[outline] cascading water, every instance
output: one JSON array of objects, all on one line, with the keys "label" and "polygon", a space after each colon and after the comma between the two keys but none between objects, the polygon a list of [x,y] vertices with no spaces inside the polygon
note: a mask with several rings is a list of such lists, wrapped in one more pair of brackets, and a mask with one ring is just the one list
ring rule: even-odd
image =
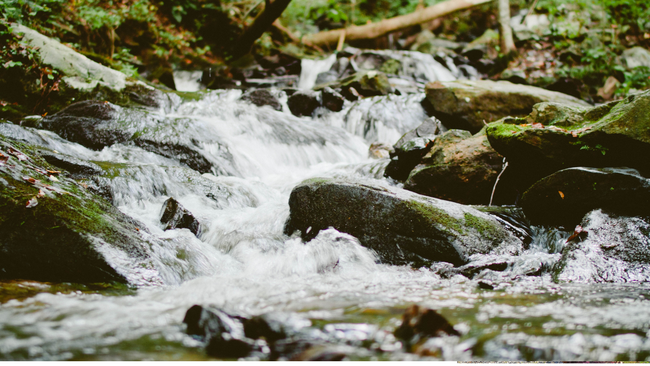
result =
[{"label": "cascading water", "polygon": [[[114,145],[97,152],[66,141],[52,133],[34,130],[30,139],[59,152],[95,162],[108,173],[91,182],[103,189],[121,211],[143,223],[151,234],[151,254],[165,284],[128,288],[20,282],[27,295],[4,302],[0,308],[0,354],[3,359],[92,360],[154,359],[159,360],[206,359],[201,343],[185,334],[181,319],[193,304],[213,305],[229,312],[246,316],[275,313],[296,330],[313,326],[318,336],[347,343],[346,354],[353,359],[383,359],[406,360],[427,356],[404,353],[392,334],[402,310],[412,302],[440,310],[463,336],[436,338],[427,343],[431,358],[450,360],[587,360],[644,359],[650,355],[648,286],[605,286],[557,285],[543,269],[555,264],[568,233],[536,228],[528,252],[516,257],[476,257],[476,264],[504,261],[508,267],[501,271],[485,270],[473,278],[445,272],[446,263],[418,269],[376,263],[376,254],[360,245],[356,238],[329,228],[307,243],[282,233],[289,211],[288,200],[291,189],[309,176],[364,179],[370,182],[380,180],[383,161],[368,159],[368,144],[377,140],[391,143],[424,119],[413,96],[368,99],[320,119],[300,118],[265,107],[258,108],[240,100],[241,91],[210,92],[194,102],[168,101],[165,108],[148,112],[155,118],[178,121],[185,138],[199,140],[204,156],[220,158],[219,149],[228,149],[233,170],[231,175],[200,174],[175,161],[133,146]],[[164,231],[159,219],[162,203],[172,196],[195,215],[204,228],[197,239],[187,228]],[[360,127],[366,113],[376,113],[370,126]],[[409,117],[390,122],[402,113],[401,107],[409,111]]]}]

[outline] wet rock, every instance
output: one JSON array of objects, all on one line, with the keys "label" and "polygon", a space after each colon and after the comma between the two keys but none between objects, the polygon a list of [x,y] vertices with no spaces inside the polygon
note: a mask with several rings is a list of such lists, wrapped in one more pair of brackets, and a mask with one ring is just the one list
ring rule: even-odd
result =
[{"label": "wet rock", "polygon": [[629,69],[645,66],[646,67],[650,67],[650,51],[642,47],[638,46],[626,50],[622,53],[621,58],[624,65]]},{"label": "wet rock", "polygon": [[293,115],[298,116],[311,116],[316,109],[321,106],[318,94],[314,92],[310,91],[298,91],[289,97],[287,103]]},{"label": "wet rock", "polygon": [[73,179],[81,179],[103,174],[103,170],[98,165],[91,162],[79,159],[68,155],[53,152],[51,153],[41,153],[41,155],[49,164],[68,171]]},{"label": "wet rock", "polygon": [[170,197],[163,205],[162,210],[162,214],[160,220],[161,223],[165,224],[164,230],[169,230],[179,228],[184,228],[188,229],[198,237],[201,231],[201,226],[197,219],[174,198]]},{"label": "wet rock", "polygon": [[255,89],[257,90],[250,91],[244,94],[241,98],[243,100],[249,101],[253,104],[259,107],[265,106],[269,106],[274,109],[278,111],[282,111],[282,106],[277,97],[272,94],[269,90],[265,89]]},{"label": "wet rock", "polygon": [[0,277],[30,279],[43,281],[88,283],[93,282],[119,282],[133,285],[162,284],[162,280],[150,255],[150,243],[142,226],[122,213],[103,199],[87,191],[75,181],[60,173],[41,158],[33,147],[0,135],[0,233]]},{"label": "wet rock", "polygon": [[[403,188],[429,196],[466,204],[489,204],[493,189],[497,178],[503,168],[503,157],[491,147],[484,131],[473,136],[469,132],[461,130],[450,130],[435,139],[429,152],[421,159],[421,163],[412,170]],[[501,186],[499,190],[503,190],[505,186]]]},{"label": "wet rock", "polygon": [[418,306],[419,305],[413,305],[405,311],[402,317],[402,324],[396,329],[394,333],[396,337],[406,342],[406,349],[410,351],[412,346],[422,342],[431,337],[438,337],[444,335],[460,336],[460,333],[454,329],[452,325],[442,316],[434,310]]},{"label": "wet rock", "polygon": [[[43,127],[55,132],[67,140],[78,143],[94,150],[100,150],[104,147],[119,143],[135,145],[143,149],[169,158],[176,159],[187,166],[202,173],[212,172],[218,175],[236,175],[232,162],[232,157],[226,147],[217,141],[209,140],[205,141],[205,136],[196,130],[201,126],[196,126],[189,120],[181,118],[168,118],[140,109],[120,107],[111,103],[99,101],[83,101],[71,105],[57,113],[46,117],[42,122]],[[208,154],[203,150],[203,144],[214,144],[218,147]]]},{"label": "wet rock", "polygon": [[380,71],[384,73],[395,75],[399,77],[422,82],[437,81],[448,81],[456,79],[450,71],[432,57],[432,55],[419,52],[387,50],[363,50],[355,58],[360,70],[373,71]]},{"label": "wet rock", "polygon": [[571,107],[554,103],[543,103],[536,105],[532,113],[524,119],[506,119],[501,123],[490,124],[487,129],[488,139],[493,148],[508,159],[511,164],[522,166],[535,166],[538,172],[530,176],[539,179],[555,171],[573,166],[609,167],[624,166],[639,170],[642,175],[650,175],[650,165],[646,157],[650,154],[650,90],[642,93],[631,95],[622,100],[591,108]]},{"label": "wet rock", "polygon": [[414,129],[427,119],[427,115],[420,102],[423,96],[422,94],[412,94],[400,96],[395,95],[379,96],[363,99],[352,103],[344,118],[345,128],[350,132],[362,137],[369,142],[392,143],[400,139],[404,132]]},{"label": "wet rock", "polygon": [[325,84],[329,84],[337,81],[339,77],[339,76],[338,72],[334,70],[330,70],[325,72],[319,73],[316,79],[315,84],[316,86]]},{"label": "wet rock", "polygon": [[427,98],[433,108],[432,112],[447,128],[464,129],[476,134],[486,124],[500,119],[507,116],[522,117],[530,113],[534,105],[541,102],[556,102],[572,106],[583,107],[589,105],[585,102],[567,95],[531,86],[515,84],[505,81],[496,82],[488,80],[473,81],[465,80],[463,81],[437,82],[427,84],[426,89]]},{"label": "wet rock", "polygon": [[428,197],[391,187],[371,186],[365,183],[327,179],[311,179],[302,183],[292,191],[289,202],[291,214],[285,226],[285,233],[289,235],[298,230],[304,240],[311,240],[322,230],[331,227],[354,236],[365,246],[376,251],[382,262],[394,264],[417,263],[427,263],[433,261],[444,261],[459,265],[467,263],[470,255],[478,253],[517,253],[523,246],[522,242],[505,229],[494,217],[469,207],[450,202]]},{"label": "wet rock", "polygon": [[607,213],[602,210],[595,210],[586,215],[581,224],[583,230],[586,234],[567,243],[562,251],[562,257],[554,275],[554,279],[559,282],[588,283],[644,283],[650,280],[650,238],[648,234],[650,230],[650,222],[647,218],[635,217],[625,217]]},{"label": "wet rock", "polygon": [[197,336],[204,339],[206,343],[206,351],[210,356],[220,358],[240,358],[249,355],[256,347],[255,341],[245,336],[244,327],[240,318],[233,317],[217,309],[210,309],[202,307],[198,305],[194,305],[187,311],[183,321],[187,326],[186,331],[188,334]]},{"label": "wet rock", "polygon": [[321,90],[321,95],[322,103],[324,107],[332,111],[337,112],[342,111],[345,100],[345,98],[339,93],[331,88],[327,87]]},{"label": "wet rock", "polygon": [[634,169],[616,168],[594,168],[576,167],[562,170],[542,179],[529,188],[524,194],[521,201],[521,205],[527,217],[535,224],[560,225],[571,228],[580,222],[585,214],[595,209],[600,208],[623,215],[650,215],[650,180],[641,176]]},{"label": "wet rock", "polygon": [[391,160],[387,166],[385,172],[385,177],[390,177],[399,181],[405,181],[414,167],[420,163],[422,158],[432,148],[434,139],[446,128],[434,117],[426,120],[419,126],[415,129],[404,134],[393,147],[393,151],[390,156]]},{"label": "wet rock", "polygon": [[482,35],[471,42],[464,47],[461,54],[466,57],[472,62],[476,62],[486,55],[492,59],[496,57],[497,53],[495,49],[499,42],[499,33],[491,29],[487,29]]}]

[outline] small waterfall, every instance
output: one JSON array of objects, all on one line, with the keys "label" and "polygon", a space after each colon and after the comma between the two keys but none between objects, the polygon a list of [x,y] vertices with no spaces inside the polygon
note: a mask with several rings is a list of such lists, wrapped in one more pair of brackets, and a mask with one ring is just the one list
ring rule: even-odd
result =
[{"label": "small waterfall", "polygon": [[322,60],[315,60],[303,59],[301,62],[301,73],[298,86],[299,89],[311,89],[314,87],[318,74],[325,72],[330,70],[336,61],[337,57],[336,54],[333,54]]}]

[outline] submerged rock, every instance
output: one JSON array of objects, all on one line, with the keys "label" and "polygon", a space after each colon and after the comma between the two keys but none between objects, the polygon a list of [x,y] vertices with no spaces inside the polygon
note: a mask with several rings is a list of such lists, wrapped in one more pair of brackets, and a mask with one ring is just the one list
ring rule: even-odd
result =
[{"label": "submerged rock", "polygon": [[497,178],[503,167],[503,157],[492,149],[484,132],[471,136],[469,132],[461,130],[451,130],[436,138],[429,152],[421,159],[421,163],[412,170],[405,183],[404,188],[424,195],[466,204],[489,204],[492,192]]},{"label": "submerged rock", "polygon": [[442,316],[434,310],[417,306],[419,305],[413,305],[404,312],[401,325],[394,332],[395,336],[410,343],[415,343],[429,337],[434,337],[442,335],[449,335],[460,336],[460,333]]},{"label": "submerged rock", "polygon": [[559,282],[590,283],[644,283],[650,280],[650,222],[647,218],[635,217],[624,217],[606,213],[601,210],[595,210],[586,215],[581,224],[583,234],[568,241],[562,252],[562,257],[554,275],[555,280]]},{"label": "submerged rock", "polygon": [[244,94],[241,98],[243,100],[249,101],[253,104],[259,107],[265,106],[269,106],[274,109],[278,111],[282,111],[282,106],[277,97],[272,94],[269,90],[265,89],[257,89],[248,92]]},{"label": "submerged rock", "polygon": [[33,148],[0,135],[0,233],[0,278],[18,278],[60,282],[121,282],[135,285],[162,284],[162,280],[150,257],[149,250],[150,245],[141,226],[99,197],[88,192],[78,183],[55,170],[38,155]]},{"label": "submerged rock", "polygon": [[616,168],[591,168],[577,167],[562,170],[542,179],[529,188],[522,197],[521,205],[527,217],[535,224],[560,225],[571,228],[580,222],[585,214],[595,209],[600,208],[623,215],[650,215],[650,180],[641,176],[634,169]]},{"label": "submerged rock", "polygon": [[163,203],[162,214],[160,220],[161,223],[165,224],[164,230],[169,230],[179,228],[184,228],[188,229],[198,237],[201,231],[201,226],[197,219],[193,216],[191,212],[184,208],[177,200],[171,197]]},{"label": "submerged rock", "polygon": [[[202,134],[200,129],[204,127],[184,118],[167,118],[139,109],[120,107],[109,102],[95,101],[84,101],[72,104],[54,115],[48,116],[42,121],[43,127],[55,132],[66,139],[96,150],[118,143],[135,145],[143,149],[169,158],[176,159],[187,166],[202,173],[211,172],[220,175],[237,175],[232,163],[232,156],[224,145],[212,140],[200,141],[208,134]],[[203,146],[208,143],[217,145],[217,149],[211,149],[208,155]]]},{"label": "submerged rock", "polygon": [[541,102],[556,102],[571,106],[582,107],[590,106],[589,104],[571,96],[531,86],[515,84],[505,81],[497,81],[483,80],[471,81],[466,80],[462,81],[434,82],[426,85],[427,98],[432,106],[432,112],[447,128],[463,129],[476,133],[488,123],[495,121],[507,116],[522,117],[530,113],[534,105]]},{"label": "submerged rock", "polygon": [[622,100],[591,108],[572,107],[553,103],[543,103],[536,105],[532,113],[524,119],[506,119],[501,123],[495,123],[488,126],[487,133],[490,143],[494,149],[507,158],[510,163],[522,166],[534,166],[538,172],[536,178],[540,178],[560,169],[575,166],[608,167],[624,166],[639,170],[644,175],[650,174],[650,164],[647,158],[650,154],[650,90],[642,93],[631,95]]},{"label": "submerged rock", "polygon": [[289,235],[299,230],[304,241],[315,237],[319,231],[331,227],[356,237],[362,245],[374,250],[383,262],[392,264],[423,263],[434,261],[444,261],[459,265],[467,263],[471,255],[479,253],[493,253],[516,254],[523,248],[523,242],[505,229],[497,219],[473,208],[450,202],[424,196],[391,187],[371,186],[365,183],[325,179],[310,179],[294,188],[289,199],[290,216],[285,226],[285,233]]}]

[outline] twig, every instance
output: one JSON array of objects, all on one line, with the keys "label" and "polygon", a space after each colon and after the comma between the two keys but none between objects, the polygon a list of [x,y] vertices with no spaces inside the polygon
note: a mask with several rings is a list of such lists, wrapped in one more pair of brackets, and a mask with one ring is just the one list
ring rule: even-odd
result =
[{"label": "twig", "polygon": [[506,158],[504,158],[504,164],[502,170],[499,175],[498,175],[494,185],[493,188],[489,204],[489,206],[492,206],[493,199],[496,189],[498,183],[502,175],[505,171],[508,166],[508,161],[507,163]]},{"label": "twig", "polygon": [[539,0],[534,0],[533,4],[532,5],[529,9],[525,16],[523,18],[520,24],[525,24],[525,22],[529,14],[531,14],[535,8],[538,1]]}]

